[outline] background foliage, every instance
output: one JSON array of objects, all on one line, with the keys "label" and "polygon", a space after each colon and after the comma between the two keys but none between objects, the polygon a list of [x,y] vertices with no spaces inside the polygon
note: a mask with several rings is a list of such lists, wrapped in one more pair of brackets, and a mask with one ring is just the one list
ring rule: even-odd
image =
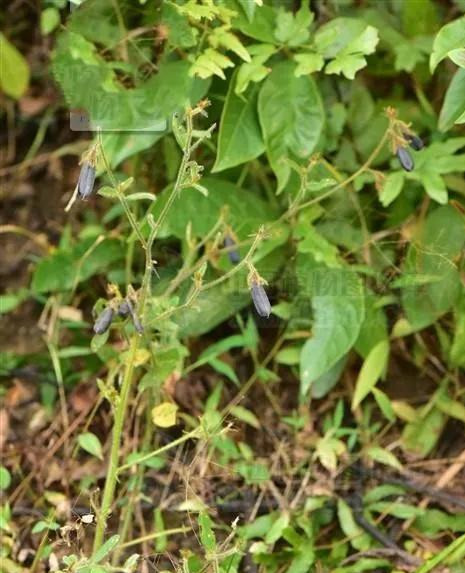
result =
[{"label": "background foliage", "polygon": [[[2,553],[7,573],[45,567],[53,555],[62,571],[148,570],[151,553],[163,553],[162,566],[195,572],[207,567],[231,573],[248,565],[267,572],[398,570],[425,572],[441,566],[462,572],[465,557],[463,463],[465,332],[464,248],[465,244],[465,3],[461,0],[317,1],[199,0],[151,2],[85,1],[71,10],[60,0],[45,0],[36,16],[40,31],[34,37],[48,61],[45,72],[27,40],[27,26],[13,16],[2,16],[0,83],[3,113],[17,140],[16,157],[5,138],[7,189],[23,181],[44,195],[48,176],[55,180],[59,212],[41,213],[41,225],[30,228],[14,217],[2,222],[1,232],[27,238],[28,262],[18,282],[6,280],[1,302],[5,321],[39,320],[39,344],[20,352],[10,343],[2,356],[7,424],[0,488],[4,491],[0,521],[5,537]],[[8,428],[24,442],[35,428],[15,413],[17,382],[33,364],[39,430],[66,437],[59,450],[66,476],[44,484],[34,474],[40,466],[12,443]],[[103,545],[87,529],[69,544],[65,538],[78,521],[69,513],[81,496],[100,522],[100,496],[84,492],[108,481],[108,452],[118,452],[120,477]],[[407,482],[368,483],[351,469],[355,460],[373,473],[410,475],[416,469],[430,485],[458,492],[447,502],[409,499]],[[139,338],[131,321],[115,318],[110,333],[91,335],[91,324],[107,303],[132,295],[145,332]],[[77,180],[79,155],[96,144],[98,181],[93,197],[62,213]],[[254,314],[247,277],[251,264],[265,281],[273,312],[267,321]],[[408,128],[423,138],[425,148],[410,152],[416,167],[404,170],[395,154]],[[221,468],[220,482],[240,491],[241,509],[220,515],[232,496],[215,490],[216,468]],[[121,448],[112,446],[126,377],[132,398],[124,413]],[[68,110],[74,120],[101,129],[101,137],[69,130]],[[16,521],[15,508],[28,500],[42,517]],[[234,266],[223,241],[231,236],[243,261]],[[185,109],[195,109],[193,132],[183,124]],[[170,457],[177,439],[188,446],[180,458]],[[156,225],[157,236],[150,254],[143,249]],[[20,557],[20,544],[31,549],[32,565]],[[181,518],[166,501],[171,486]],[[84,476],[73,471],[84,459],[89,465]],[[31,448],[39,458],[49,437]],[[378,526],[385,541],[369,532],[370,524]],[[208,118],[197,103],[209,98]],[[167,547],[178,556],[172,565],[166,559]],[[81,410],[75,406],[78,393],[86,397]],[[197,142],[186,152],[189,135]]]}]

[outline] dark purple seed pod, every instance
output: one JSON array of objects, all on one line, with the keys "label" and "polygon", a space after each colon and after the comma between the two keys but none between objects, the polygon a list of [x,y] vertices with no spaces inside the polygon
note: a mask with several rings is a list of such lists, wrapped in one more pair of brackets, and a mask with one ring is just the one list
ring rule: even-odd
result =
[{"label": "dark purple seed pod", "polygon": [[421,138],[416,135],[408,133],[403,133],[404,137],[408,142],[411,148],[417,151],[421,150],[424,146],[424,143]]},{"label": "dark purple seed pod", "polygon": [[110,326],[113,319],[114,311],[110,306],[107,306],[100,314],[97,318],[94,324],[93,329],[96,334],[100,335],[106,332]]},{"label": "dark purple seed pod", "polygon": [[135,312],[133,305],[129,299],[124,299],[118,308],[118,315],[124,318],[130,316],[133,323],[135,329],[139,334],[143,334],[143,327],[139,318]]},{"label": "dark purple seed pod", "polygon": [[[240,261],[241,260],[239,252],[237,249],[233,249],[235,250],[231,250],[227,253],[230,261],[233,265],[237,265]],[[224,248],[228,248],[236,246],[236,242],[234,240],[230,235],[226,235],[224,239]]]},{"label": "dark purple seed pod", "polygon": [[124,318],[128,317],[131,311],[130,303],[125,299],[121,303],[118,308],[118,312],[117,310],[118,315]]},{"label": "dark purple seed pod", "polygon": [[79,177],[78,184],[78,192],[81,199],[87,199],[91,194],[93,190],[95,181],[96,173],[95,167],[88,162],[84,162],[82,165]]},{"label": "dark purple seed pod", "polygon": [[412,157],[407,149],[402,147],[398,147],[396,153],[397,156],[401,165],[404,170],[409,172],[414,169],[414,162]]},{"label": "dark purple seed pod", "polygon": [[257,283],[253,283],[251,289],[251,294],[254,305],[257,312],[260,316],[268,318],[271,312],[271,306],[267,295],[265,290],[261,284]]}]

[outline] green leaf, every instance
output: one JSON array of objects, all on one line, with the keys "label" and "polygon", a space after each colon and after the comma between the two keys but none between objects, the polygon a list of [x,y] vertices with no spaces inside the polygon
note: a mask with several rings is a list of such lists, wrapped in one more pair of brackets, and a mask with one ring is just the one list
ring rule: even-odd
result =
[{"label": "green leaf", "polygon": [[218,172],[251,160],[260,155],[265,149],[262,137],[256,109],[258,91],[256,86],[245,96],[238,97],[234,90],[237,75],[237,71],[230,81],[228,91],[221,118],[216,160],[211,172]]},{"label": "green leaf", "polygon": [[449,86],[448,87],[440,113],[438,124],[439,129],[444,132],[450,129],[459,118],[461,114],[465,112],[465,70],[459,68],[455,73]]},{"label": "green leaf", "polygon": [[[315,381],[333,367],[352,347],[357,339],[364,316],[365,311],[363,287],[359,277],[349,269],[326,269],[321,266],[309,280],[315,281],[311,293],[312,299],[312,305],[315,317],[312,338],[307,340],[302,350],[300,365],[301,379],[301,395],[305,396]],[[298,268],[302,267],[308,258],[298,258]],[[304,269],[302,276],[309,276]]]},{"label": "green leaf", "polygon": [[322,132],[324,121],[324,112],[320,96],[316,85],[310,76],[296,77],[294,73],[295,68],[292,61],[281,62],[275,66],[263,85],[260,91],[258,104],[259,116],[268,156],[272,168],[278,178],[278,192],[283,190],[290,177],[290,167],[284,160],[288,158],[307,158],[315,148]]},{"label": "green leaf", "polygon": [[218,51],[208,47],[195,61],[190,69],[189,73],[192,77],[195,75],[203,79],[216,75],[225,81],[226,77],[223,70],[224,70],[230,67],[234,67],[234,65],[230,59]]},{"label": "green leaf", "polygon": [[237,0],[244,12],[247,17],[248,21],[251,22],[253,21],[255,12],[257,5],[254,0]]},{"label": "green leaf", "polygon": [[378,41],[378,32],[376,28],[366,24],[365,20],[350,18],[335,18],[326,24],[320,27],[315,35],[315,44],[317,51],[326,58],[334,58],[341,55],[369,55],[375,51]]},{"label": "green leaf", "polygon": [[28,87],[30,73],[28,63],[18,50],[8,40],[0,31],[0,89],[6,94],[14,99],[18,99],[24,94]]},{"label": "green leaf", "polygon": [[358,71],[366,66],[366,60],[363,56],[348,54],[341,54],[334,59],[325,67],[325,73],[330,74],[343,74],[347,78],[353,80],[357,71]]},{"label": "green leaf", "polygon": [[7,468],[3,467],[5,466],[0,466],[0,490],[7,490],[11,483],[11,475]]},{"label": "green leaf", "polygon": [[294,59],[298,64],[294,72],[297,78],[298,77],[305,75],[311,74],[322,69],[324,65],[324,61],[323,57],[319,54],[315,53],[302,53],[300,54],[295,54]]},{"label": "green leaf", "polygon": [[70,250],[59,250],[47,257],[41,259],[35,270],[31,287],[34,292],[41,293],[52,291],[63,291],[71,289],[74,285],[86,280],[95,274],[103,272],[107,266],[123,257],[124,253],[119,240],[109,239],[100,242],[96,247],[92,248],[95,243],[93,239],[87,239],[81,241]]},{"label": "green leaf", "polygon": [[284,530],[288,527],[290,521],[290,517],[288,512],[283,512],[276,520],[271,527],[267,533],[265,537],[265,543],[269,544],[273,544],[281,538]]},{"label": "green leaf", "polygon": [[339,259],[339,252],[336,246],[335,246],[328,241],[316,230],[314,226],[303,223],[299,223],[295,232],[296,238],[300,240],[297,246],[297,250],[301,253],[310,253],[316,262],[323,263],[329,268],[336,268],[341,267],[342,264]]},{"label": "green leaf", "polygon": [[353,517],[351,509],[345,501],[339,498],[337,507],[338,519],[342,530],[349,539],[354,548],[360,551],[367,550],[370,545],[370,540],[367,534],[358,526]]},{"label": "green leaf", "polygon": [[16,292],[12,292],[7,294],[0,295],[0,314],[5,314],[12,311],[16,308],[28,297],[28,293],[27,289],[20,289]]},{"label": "green leaf", "polygon": [[366,453],[370,458],[376,462],[393,467],[398,470],[403,469],[401,464],[395,455],[391,452],[383,448],[375,446],[367,448]]},{"label": "green leaf", "polygon": [[446,421],[446,417],[442,411],[435,407],[430,407],[427,405],[423,413],[418,416],[416,420],[407,424],[404,429],[401,438],[404,449],[411,451],[422,457],[426,457],[433,449],[436,445],[442,432],[444,425]]},{"label": "green leaf", "polygon": [[90,560],[92,564],[97,564],[100,562],[116,548],[120,540],[120,535],[113,535],[94,553]]},{"label": "green leaf", "polygon": [[378,388],[374,387],[372,391],[374,397],[380,409],[384,415],[390,422],[395,422],[396,416],[388,396]]},{"label": "green leaf", "polygon": [[230,411],[233,416],[240,420],[257,429],[260,429],[260,423],[258,419],[253,412],[241,406],[234,406]]},{"label": "green leaf", "polygon": [[405,310],[407,319],[414,331],[425,327],[434,322],[454,305],[461,291],[461,286],[459,272],[454,261],[459,257],[465,244],[465,230],[462,217],[455,209],[449,206],[445,206],[436,209],[428,216],[422,226],[417,229],[409,248],[403,269],[406,274],[437,276],[442,278],[430,284],[414,285],[402,289],[402,304]]},{"label": "green leaf", "polygon": [[[261,199],[256,195],[237,187],[228,181],[213,177],[202,178],[202,183],[209,191],[208,199],[201,195],[194,189],[188,188],[182,190],[179,198],[175,200],[165,223],[162,227],[159,236],[164,237],[172,235],[184,239],[187,225],[189,221],[192,225],[192,234],[196,237],[204,237],[216,223],[224,206],[228,205],[228,222],[234,230],[239,239],[247,239],[251,233],[256,232],[260,225],[268,221],[272,221],[279,216],[277,210]],[[170,194],[170,189],[165,189],[158,197],[157,201],[151,210],[156,221]]]},{"label": "green leaf", "polygon": [[364,362],[356,382],[355,390],[352,401],[352,410],[356,409],[367,395],[371,392],[379,378],[381,377],[386,368],[389,355],[389,341],[383,340],[372,349]]},{"label": "green leaf", "polygon": [[213,530],[213,523],[211,519],[207,513],[201,512],[198,517],[198,521],[200,529],[200,540],[202,545],[207,553],[213,553],[216,548],[216,539],[215,534]]},{"label": "green leaf", "polygon": [[309,0],[303,0],[299,9],[295,14],[282,8],[278,11],[276,29],[274,35],[279,42],[293,47],[298,46],[306,42],[310,37],[309,27],[313,20],[314,16],[309,7]]},{"label": "green leaf", "polygon": [[451,51],[465,46],[465,16],[464,16],[442,27],[435,39],[433,45],[433,50],[430,57],[430,70],[432,74],[439,63],[448,56]]},{"label": "green leaf", "polygon": [[78,436],[78,442],[81,448],[92,455],[102,460],[103,460],[103,455],[101,442],[96,435],[90,432],[86,432]]},{"label": "green leaf", "polygon": [[40,19],[40,23],[41,33],[44,35],[48,35],[59,25],[60,21],[60,16],[59,11],[53,7],[49,7],[44,9],[41,13]]},{"label": "green leaf", "polygon": [[401,191],[404,183],[405,177],[403,172],[399,171],[398,172],[390,173],[384,182],[380,196],[380,200],[383,206],[386,207],[389,205],[397,198]]},{"label": "green leaf", "polygon": [[250,54],[237,37],[224,27],[218,27],[210,34],[209,39],[210,44],[215,48],[221,46],[233,52],[246,62],[250,62],[251,60]]},{"label": "green leaf", "polygon": [[438,203],[443,205],[447,203],[448,199],[448,194],[446,186],[444,181],[442,177],[437,173],[432,170],[428,171],[424,170],[420,175],[421,182],[423,183],[426,193],[434,200]]},{"label": "green leaf", "polygon": [[453,366],[458,367],[465,367],[465,296],[462,290],[461,298],[455,309],[455,326],[452,344],[450,350],[450,361]]},{"label": "green leaf", "polygon": [[[271,6],[264,5],[256,9],[253,18],[250,22],[246,16],[239,12],[237,16],[233,21],[233,26],[237,28],[244,34],[261,42],[269,43],[273,44],[275,41],[274,33],[275,27],[275,21],[277,16],[276,11]],[[250,3],[251,3],[251,0],[244,0]]]},{"label": "green leaf", "polygon": [[242,64],[238,69],[235,88],[235,93],[238,95],[245,92],[250,82],[259,83],[271,72],[271,68],[264,66],[264,63],[276,52],[276,48],[272,45],[268,44],[255,44],[248,47],[249,52],[252,56],[251,62]]},{"label": "green leaf", "polygon": [[178,408],[177,404],[170,402],[164,402],[154,407],[151,412],[152,421],[156,426],[164,428],[168,428],[176,424],[176,419]]},{"label": "green leaf", "polygon": [[461,48],[461,49],[452,50],[448,55],[451,60],[457,65],[462,68],[465,68],[465,48]]}]

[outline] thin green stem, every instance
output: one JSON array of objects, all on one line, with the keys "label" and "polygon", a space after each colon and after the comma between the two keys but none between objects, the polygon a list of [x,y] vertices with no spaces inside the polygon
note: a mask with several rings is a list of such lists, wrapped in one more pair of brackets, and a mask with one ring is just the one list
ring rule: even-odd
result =
[{"label": "thin green stem", "polygon": [[104,165],[114,189],[127,217],[130,224],[144,249],[148,248],[146,242],[142,235],[137,223],[134,218],[131,211],[125,196],[121,189],[120,185],[116,179],[104,149],[101,131],[98,131],[98,140],[100,152]]},{"label": "thin green stem", "polygon": [[121,466],[117,469],[117,475],[125,471],[136,464],[140,464],[170,449],[179,445],[192,438],[200,437],[201,433],[199,426],[179,438],[170,442],[164,446],[146,454],[134,460],[133,462],[125,464]]},{"label": "thin green stem", "polygon": [[135,335],[131,340],[128,356],[128,361],[122,383],[119,399],[116,407],[115,414],[109,463],[101,507],[97,519],[93,548],[94,553],[99,549],[102,544],[108,517],[113,502],[114,494],[117,478],[120,448],[123,428],[128,402],[133,375],[135,360],[139,343],[139,336]]},{"label": "thin green stem", "polygon": [[128,547],[156,539],[162,537],[182,533],[186,533],[192,531],[192,528],[188,527],[180,527],[178,528],[170,529],[152,533],[145,536],[139,538],[133,539],[120,545],[119,547],[122,548]]}]

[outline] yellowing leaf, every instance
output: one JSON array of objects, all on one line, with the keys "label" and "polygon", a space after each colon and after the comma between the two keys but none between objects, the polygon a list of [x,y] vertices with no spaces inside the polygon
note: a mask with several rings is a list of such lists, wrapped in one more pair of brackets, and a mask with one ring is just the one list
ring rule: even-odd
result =
[{"label": "yellowing leaf", "polygon": [[0,34],[0,87],[2,91],[13,98],[18,99],[24,94],[28,86],[30,73],[28,63],[18,50],[7,39],[1,32]]},{"label": "yellowing leaf", "polygon": [[172,426],[176,424],[176,415],[178,408],[176,404],[169,402],[165,402],[157,406],[152,409],[152,419],[154,424],[158,426],[163,428],[167,428]]}]

